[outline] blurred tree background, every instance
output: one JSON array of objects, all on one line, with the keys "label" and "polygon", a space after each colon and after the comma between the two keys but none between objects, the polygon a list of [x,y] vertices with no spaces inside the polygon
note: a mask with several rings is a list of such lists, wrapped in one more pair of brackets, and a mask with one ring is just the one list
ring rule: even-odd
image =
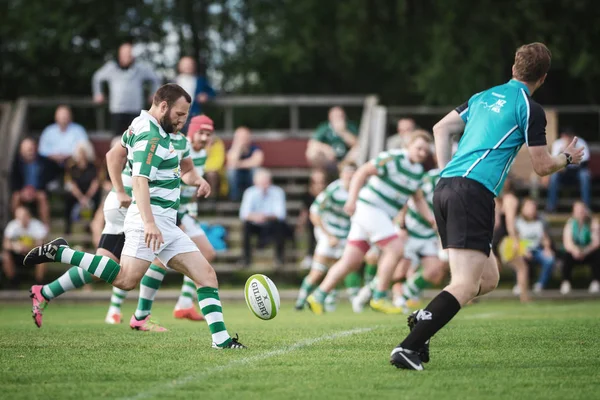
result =
[{"label": "blurred tree background", "polygon": [[593,0],[521,0],[513,2],[500,2],[493,0],[347,0],[342,2],[317,0],[60,0],[52,1],[5,0],[0,2],[0,50],[2,57],[0,72],[0,99],[14,99],[23,95],[90,95],[91,75],[108,58],[113,57],[120,42],[129,39],[145,44],[141,57],[153,62],[167,76],[179,55],[194,55],[221,92],[250,93],[366,94],[377,93],[386,104],[459,104],[474,92],[509,79],[514,50],[520,43],[544,41],[553,52],[553,64],[547,83],[536,97],[543,104],[568,104],[599,103],[596,85],[600,77],[600,55],[596,42],[600,35],[600,3]]}]

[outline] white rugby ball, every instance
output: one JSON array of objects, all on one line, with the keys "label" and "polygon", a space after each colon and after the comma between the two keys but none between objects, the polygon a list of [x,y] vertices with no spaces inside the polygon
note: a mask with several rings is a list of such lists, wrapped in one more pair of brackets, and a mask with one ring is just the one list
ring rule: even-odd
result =
[{"label": "white rugby ball", "polygon": [[269,320],[275,318],[280,308],[280,297],[277,289],[274,283],[267,276],[260,274],[256,274],[249,277],[245,285],[245,299],[249,308],[256,317],[265,320]]}]

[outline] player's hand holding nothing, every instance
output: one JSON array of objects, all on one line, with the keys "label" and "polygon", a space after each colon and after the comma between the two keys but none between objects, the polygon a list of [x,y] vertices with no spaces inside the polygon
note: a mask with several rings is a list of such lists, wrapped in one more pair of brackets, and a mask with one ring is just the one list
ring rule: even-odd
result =
[{"label": "player's hand holding nothing", "polygon": [[145,232],[145,242],[148,247],[154,252],[158,251],[160,247],[164,242],[162,234],[155,222],[150,222],[145,224],[144,230]]},{"label": "player's hand holding nothing", "polygon": [[348,200],[345,204],[343,208],[347,215],[352,216],[354,213],[356,209],[356,201],[354,200]]},{"label": "player's hand holding nothing", "polygon": [[210,194],[211,193],[211,189],[210,185],[206,180],[202,179],[197,183],[198,188],[197,192],[197,196],[207,198]]},{"label": "player's hand holding nothing", "polygon": [[119,202],[120,209],[121,208],[128,208],[130,205],[132,201],[131,197],[126,193],[124,192],[118,192],[117,195],[117,199]]}]

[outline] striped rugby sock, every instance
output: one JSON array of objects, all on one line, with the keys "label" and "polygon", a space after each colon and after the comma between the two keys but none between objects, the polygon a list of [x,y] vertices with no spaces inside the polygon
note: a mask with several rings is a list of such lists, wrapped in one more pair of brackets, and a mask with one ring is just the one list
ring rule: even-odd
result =
[{"label": "striped rugby sock", "polygon": [[207,287],[202,287],[197,289],[197,295],[201,312],[204,316],[209,326],[212,337],[212,341],[219,347],[225,347],[231,342],[231,338],[226,329],[224,322],[222,308],[217,288]]},{"label": "striped rugby sock", "polygon": [[50,300],[61,295],[67,291],[82,287],[86,284],[91,283],[93,279],[91,274],[81,268],[75,267],[71,267],[69,270],[57,279],[49,284],[43,286],[42,291],[42,295],[48,300]]},{"label": "striped rugby sock", "polygon": [[108,312],[110,314],[121,314],[121,308],[122,304],[126,298],[128,291],[123,290],[115,287],[113,287],[112,292],[110,306]]},{"label": "striped rugby sock", "polygon": [[151,314],[151,308],[157,292],[159,289],[166,274],[166,270],[152,263],[142,279],[140,285],[140,291],[137,308],[134,315],[137,320],[141,320]]},{"label": "striped rugby sock", "polygon": [[194,295],[196,292],[197,288],[194,282],[188,277],[184,276],[183,284],[182,287],[181,292],[175,307],[175,310],[188,309],[193,307],[194,303]]},{"label": "striped rugby sock", "polygon": [[309,282],[308,277],[309,276],[305,277],[301,285],[298,295],[296,303],[296,307],[299,308],[303,307],[305,303],[307,298],[313,291],[316,287],[316,286]]},{"label": "striped rugby sock", "polygon": [[66,246],[60,246],[57,252],[54,260],[66,264],[77,266],[95,276],[111,284],[117,276],[120,270],[120,265],[109,257],[74,250]]}]

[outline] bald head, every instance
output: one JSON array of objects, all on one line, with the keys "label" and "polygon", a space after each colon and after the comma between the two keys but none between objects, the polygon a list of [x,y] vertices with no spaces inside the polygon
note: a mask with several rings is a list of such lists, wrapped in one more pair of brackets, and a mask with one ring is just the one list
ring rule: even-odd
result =
[{"label": "bald head", "polygon": [[123,67],[128,67],[133,63],[134,59],[132,49],[133,51],[133,47],[131,43],[124,43],[119,47],[118,54],[118,61],[120,66]]},{"label": "bald head", "polygon": [[21,142],[19,152],[21,156],[25,162],[31,162],[35,160],[37,151],[36,144],[34,140],[29,138],[26,138]]},{"label": "bald head", "polygon": [[253,179],[255,185],[261,189],[265,190],[268,189],[272,182],[272,178],[271,174],[269,170],[262,168],[260,168],[255,171]]},{"label": "bald head", "polygon": [[342,107],[337,106],[330,108],[328,115],[329,121],[332,122],[336,120],[343,119],[347,118],[346,117],[345,112]]},{"label": "bald head", "polygon": [[398,121],[397,126],[397,133],[401,135],[404,135],[409,134],[416,130],[416,126],[415,121],[411,118],[402,118]]},{"label": "bald head", "polygon": [[181,58],[178,65],[178,69],[181,74],[190,75],[195,75],[196,73],[196,64],[195,60],[191,57],[187,56]]},{"label": "bald head", "polygon": [[65,105],[61,105],[56,109],[55,114],[55,121],[63,131],[65,130],[68,125],[72,122],[72,115],[70,107],[69,107]]},{"label": "bald head", "polygon": [[242,146],[249,146],[251,142],[251,132],[248,127],[242,126],[236,129],[234,133],[234,141],[237,145]]}]

